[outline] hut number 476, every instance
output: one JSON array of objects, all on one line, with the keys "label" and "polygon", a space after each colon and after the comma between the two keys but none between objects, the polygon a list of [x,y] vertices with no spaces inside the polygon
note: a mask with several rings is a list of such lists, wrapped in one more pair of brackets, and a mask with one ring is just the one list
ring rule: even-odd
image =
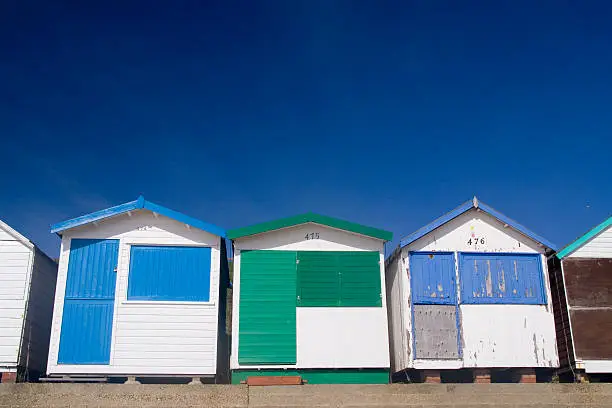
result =
[{"label": "hut number 476", "polygon": [[483,244],[485,243],[485,239],[483,238],[470,238],[467,242],[468,245],[472,245]]},{"label": "hut number 476", "polygon": [[307,233],[305,236],[305,238],[306,240],[319,239],[319,234],[318,232],[315,232],[311,233]]}]

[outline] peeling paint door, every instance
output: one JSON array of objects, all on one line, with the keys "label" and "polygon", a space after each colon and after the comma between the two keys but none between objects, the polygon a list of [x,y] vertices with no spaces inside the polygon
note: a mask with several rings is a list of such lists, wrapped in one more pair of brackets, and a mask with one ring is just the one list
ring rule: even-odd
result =
[{"label": "peeling paint door", "polygon": [[456,359],[460,358],[457,301],[457,292],[455,258],[453,253],[416,252],[410,254],[410,274],[413,322],[413,348],[415,352],[415,359]]}]

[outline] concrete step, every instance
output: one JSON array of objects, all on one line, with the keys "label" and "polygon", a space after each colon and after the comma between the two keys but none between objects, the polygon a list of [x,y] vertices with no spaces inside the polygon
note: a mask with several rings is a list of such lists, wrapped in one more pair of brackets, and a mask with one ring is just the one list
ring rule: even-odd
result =
[{"label": "concrete step", "polygon": [[80,406],[113,407],[159,407],[178,406],[201,407],[253,407],[270,408],[277,407],[376,408],[380,407],[459,408],[475,407],[486,408],[516,408],[520,407],[533,408],[553,407],[568,408],[591,408],[612,407],[612,384],[404,384],[382,385],[317,385],[249,387],[245,385],[172,385],[74,384],[0,384],[0,407],[51,407]]}]

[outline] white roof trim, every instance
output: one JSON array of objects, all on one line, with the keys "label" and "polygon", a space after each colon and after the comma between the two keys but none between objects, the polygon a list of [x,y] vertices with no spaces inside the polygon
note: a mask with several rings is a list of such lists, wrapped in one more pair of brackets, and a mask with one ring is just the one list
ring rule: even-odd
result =
[{"label": "white roof trim", "polygon": [[6,232],[17,240],[21,242],[29,248],[32,249],[36,246],[31,242],[31,241],[4,222],[0,219],[0,229],[4,230]]}]

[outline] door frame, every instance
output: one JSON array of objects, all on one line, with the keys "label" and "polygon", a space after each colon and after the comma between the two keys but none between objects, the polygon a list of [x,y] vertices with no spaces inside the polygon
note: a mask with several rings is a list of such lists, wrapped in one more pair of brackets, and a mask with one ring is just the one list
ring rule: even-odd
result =
[{"label": "door frame", "polygon": [[[410,290],[410,302],[411,320],[412,350],[414,351],[412,360],[414,361],[419,359],[424,360],[434,360],[432,359],[419,358],[417,355],[415,322],[414,309],[414,283],[412,272],[412,255],[452,255],[453,259],[453,264],[455,275],[455,322],[457,330],[457,341],[458,359],[444,359],[444,361],[455,361],[463,359],[461,340],[461,329],[460,310],[459,306],[461,299],[461,285],[459,281],[458,256],[457,252],[447,251],[409,251],[408,255]],[[449,304],[437,304],[441,306],[451,306],[454,304]],[[437,303],[430,303],[435,305]]]}]

